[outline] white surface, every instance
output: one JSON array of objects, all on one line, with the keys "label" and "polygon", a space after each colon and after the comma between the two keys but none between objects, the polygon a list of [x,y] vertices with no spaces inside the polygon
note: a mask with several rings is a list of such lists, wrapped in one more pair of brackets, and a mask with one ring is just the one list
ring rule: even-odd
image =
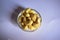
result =
[{"label": "white surface", "polygon": [[[60,40],[60,0],[51,0],[53,1],[49,0],[51,1],[45,0],[1,0],[1,2],[0,0],[1,5],[0,9],[1,7],[0,11],[1,9],[0,14],[0,34],[1,40]],[[39,12],[40,12],[40,13],[42,17],[42,25],[41,26],[37,31],[33,32],[26,32],[20,29],[17,24],[12,22],[11,19],[11,15],[15,8],[16,9],[18,4],[18,6],[21,6],[25,8],[29,7],[35,9]]]}]

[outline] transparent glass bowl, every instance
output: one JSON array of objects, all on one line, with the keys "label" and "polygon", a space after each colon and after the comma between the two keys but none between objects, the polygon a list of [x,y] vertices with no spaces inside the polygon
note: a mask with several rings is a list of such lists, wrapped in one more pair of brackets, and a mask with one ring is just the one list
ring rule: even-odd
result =
[{"label": "transparent glass bowl", "polygon": [[[19,16],[20,17],[22,13],[22,11],[18,14],[17,21],[18,24],[21,29],[25,31],[32,32],[38,29],[41,25],[42,19],[40,13],[38,12],[34,9],[31,10],[34,10],[39,16],[39,18],[41,18],[40,22],[40,26],[34,30],[24,30],[21,25],[21,24],[18,20]],[[28,8],[24,9],[25,10]]]}]

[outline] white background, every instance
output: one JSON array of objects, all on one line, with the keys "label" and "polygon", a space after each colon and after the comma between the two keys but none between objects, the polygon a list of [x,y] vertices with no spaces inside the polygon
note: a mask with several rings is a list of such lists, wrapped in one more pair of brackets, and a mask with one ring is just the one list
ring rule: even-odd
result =
[{"label": "white background", "polygon": [[[1,40],[60,40],[60,0],[0,0],[0,36]],[[29,7],[34,9],[38,11],[41,15],[42,19],[42,23],[41,27],[37,30],[33,32],[26,32],[20,29],[16,22],[13,21],[11,17],[12,14],[14,10],[18,8],[18,6],[21,7],[25,8],[29,8]]]}]

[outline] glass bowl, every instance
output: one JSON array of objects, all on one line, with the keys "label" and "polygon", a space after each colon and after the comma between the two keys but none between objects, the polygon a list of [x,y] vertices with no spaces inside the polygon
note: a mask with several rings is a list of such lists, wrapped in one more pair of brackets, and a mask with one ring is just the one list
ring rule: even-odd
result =
[{"label": "glass bowl", "polygon": [[30,9],[33,10],[37,13],[35,14],[38,14],[38,16],[40,19],[40,23],[37,29],[36,27],[34,30],[26,29],[24,30],[22,24],[21,26],[21,22],[18,21],[19,17],[21,16],[23,11],[25,10],[26,11],[26,10],[27,9],[28,9],[30,8],[26,8],[18,14],[17,18],[17,22],[19,26],[22,30],[30,32],[32,32],[38,29],[41,25],[42,19],[40,13],[35,10],[36,9],[31,9],[31,7]]}]

